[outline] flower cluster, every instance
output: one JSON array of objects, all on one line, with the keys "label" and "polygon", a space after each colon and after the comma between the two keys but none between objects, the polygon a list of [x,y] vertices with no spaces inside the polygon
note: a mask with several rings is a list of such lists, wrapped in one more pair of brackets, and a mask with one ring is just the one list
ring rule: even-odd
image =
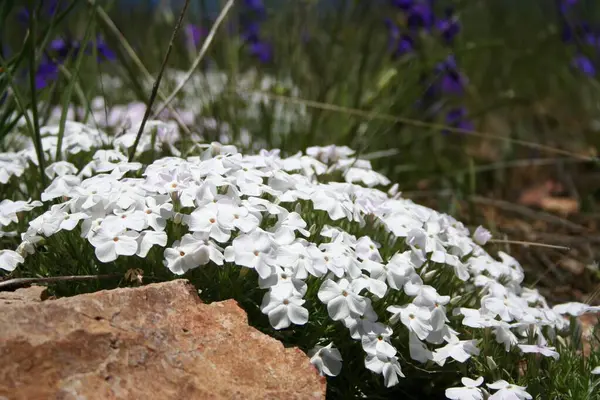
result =
[{"label": "flower cluster", "polygon": [[600,37],[600,33],[596,27],[592,27],[588,22],[577,17],[575,7],[578,2],[577,0],[560,0],[558,3],[559,17],[562,28],[562,40],[568,45],[573,46],[576,52],[572,61],[572,66],[583,74],[592,77],[596,75],[600,52],[599,41]]},{"label": "flower cluster", "polygon": [[[559,358],[552,344],[558,334],[569,326],[563,316],[598,310],[575,302],[550,308],[539,292],[522,287],[523,271],[517,260],[500,251],[498,260],[482,249],[491,236],[483,227],[472,233],[455,219],[402,198],[394,184],[387,193],[375,188],[391,184],[387,178],[373,170],[368,161],[358,159],[350,148],[333,146],[315,147],[289,157],[281,157],[279,150],[261,150],[257,155],[242,155],[234,146],[215,143],[203,146],[198,156],[160,158],[147,166],[126,160],[117,137],[112,148],[96,150],[90,162],[80,168],[66,161],[51,163],[45,172],[53,181],[40,197],[50,208],[29,222],[17,249],[0,251],[0,268],[11,272],[37,251],[37,245],[58,232],[73,231],[90,244],[99,263],[110,263],[125,256],[147,257],[153,248],[162,248],[162,262],[173,274],[182,275],[195,268],[221,268],[224,264],[255,271],[259,288],[266,290],[260,308],[275,330],[312,323],[309,304],[321,303],[331,324],[340,324],[363,351],[365,368],[383,376],[386,387],[396,385],[403,378],[402,363],[408,358],[432,368],[488,356],[480,342],[487,336],[503,351]],[[325,375],[337,375],[342,369],[342,357],[325,331],[310,354],[312,363]],[[85,151],[106,145],[106,134],[70,121],[65,141],[70,152]],[[40,206],[40,202],[3,200],[0,204],[0,223],[3,229],[19,221],[19,214]],[[448,398],[483,398],[482,380],[463,379],[464,388],[448,388]],[[501,380],[486,386],[496,391],[491,398],[530,398],[524,388]],[[45,127],[45,147],[51,148],[57,127]],[[154,121],[155,128],[168,129],[164,124]],[[4,180],[15,179],[18,171]]]},{"label": "flower cluster", "polygon": [[61,38],[53,40],[50,42],[42,60],[35,75],[35,83],[37,91],[43,89],[58,78],[59,65],[63,64],[70,58],[75,58],[80,51],[84,51],[87,54],[91,54],[94,48],[97,53],[97,61],[101,62],[105,60],[112,61],[116,59],[116,55],[103,40],[101,37],[97,37],[95,41],[87,44],[83,44],[78,41],[69,41]]},{"label": "flower cluster", "polygon": [[262,1],[263,0],[244,0],[244,8],[246,12],[241,21],[242,31],[242,38],[248,47],[249,54],[255,57],[263,63],[267,63],[271,61],[273,57],[272,45],[268,42],[262,39],[260,33],[260,22],[264,20],[266,16],[266,9]]},{"label": "flower cluster", "polygon": [[[227,91],[228,79],[226,74],[216,71],[208,71],[201,74],[194,74],[182,91],[181,100],[174,102],[174,109],[179,120],[187,126],[194,126],[194,133],[188,138],[194,142],[208,142],[215,140],[226,144],[235,143],[243,148],[262,148],[264,144],[257,140],[251,141],[248,129],[242,127],[235,137],[228,122],[217,121],[213,118],[202,117],[208,107],[223,97],[228,95]],[[290,79],[277,79],[268,75],[261,75],[255,70],[249,70],[236,78],[236,95],[245,106],[238,108],[239,117],[249,124],[253,122],[259,123],[266,108],[273,117],[271,129],[274,134],[273,140],[277,142],[285,135],[306,124],[308,112],[305,105],[287,104],[272,100],[266,93],[287,93],[293,96],[299,96],[300,92]],[[122,151],[132,146],[146,109],[146,104],[133,99],[129,102],[110,103],[104,98],[99,96],[91,99],[89,108],[81,106],[71,106],[67,111],[67,120],[88,118],[89,124],[116,134],[121,139],[117,142]],[[181,138],[174,114],[166,108],[156,119],[169,123],[168,130],[159,129],[156,143],[166,146],[173,150],[175,145]],[[123,83],[117,78],[106,75],[101,78],[106,91],[122,91]],[[164,80],[176,86],[186,77],[186,72],[175,70],[166,70]],[[48,124],[59,124],[62,112],[62,107],[51,107]],[[154,136],[149,134],[143,136],[139,148],[149,150]],[[19,119],[19,126],[25,126],[25,118]],[[170,154],[180,154],[176,150]],[[147,91],[152,89],[149,85]]]},{"label": "flower cluster", "polygon": [[[425,32],[430,35],[437,35],[444,46],[451,47],[460,31],[460,25],[452,8],[447,8],[441,17],[437,16],[433,8],[433,1],[419,0],[391,0],[392,5],[396,8],[401,10],[402,16],[401,21],[386,19],[385,23],[389,32],[389,47],[394,57],[399,57],[424,50],[419,40],[421,32]],[[446,108],[444,118],[446,125],[466,130],[473,130],[473,123],[467,119],[467,111],[465,107],[452,105],[448,108],[445,103],[447,96],[459,97],[463,95],[467,81],[466,77],[460,72],[454,56],[450,55],[443,61],[438,63],[431,74],[423,74],[421,80],[426,89],[423,97],[419,103],[420,108],[431,117],[437,115],[442,109]]]}]

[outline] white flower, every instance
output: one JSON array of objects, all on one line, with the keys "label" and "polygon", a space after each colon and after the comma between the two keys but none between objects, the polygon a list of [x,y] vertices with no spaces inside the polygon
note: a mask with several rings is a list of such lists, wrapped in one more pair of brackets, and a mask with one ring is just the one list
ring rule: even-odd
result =
[{"label": "white flower", "polygon": [[234,204],[220,204],[218,214],[219,220],[222,224],[230,229],[237,229],[244,233],[248,233],[254,230],[259,226],[260,222],[259,218],[250,212],[246,207],[233,205]]},{"label": "white flower", "polygon": [[136,253],[140,258],[145,258],[152,246],[157,245],[162,247],[166,246],[168,238],[166,232],[158,231],[160,232],[148,230],[141,232],[138,238],[138,249]]},{"label": "white flower", "polygon": [[592,368],[591,374],[597,375],[600,374],[600,366],[598,366],[593,369]]},{"label": "white flower", "polygon": [[19,264],[24,262],[24,258],[18,253],[12,250],[0,250],[0,268],[9,272],[14,270],[17,266]]},{"label": "white flower", "polygon": [[511,293],[500,298],[490,295],[484,296],[481,300],[482,308],[493,315],[499,315],[504,321],[509,322],[513,320],[520,320],[524,315],[527,304],[522,299]]},{"label": "white flower", "polygon": [[479,310],[467,308],[461,308],[456,311],[465,316],[462,322],[463,325],[473,328],[485,328],[495,326],[498,324],[493,315],[482,313],[482,310]]},{"label": "white flower", "polygon": [[556,313],[563,315],[563,314],[567,314],[573,316],[579,316],[586,313],[595,312],[600,312],[600,306],[591,306],[587,304],[575,302],[568,302],[570,303],[565,303],[554,306],[553,309]]},{"label": "white flower", "polygon": [[420,362],[425,364],[429,360],[433,360],[433,355],[432,353],[423,342],[420,341],[416,334],[409,332],[409,352],[412,359]]},{"label": "white flower", "polygon": [[483,390],[478,387],[482,385],[484,378],[480,377],[475,380],[466,377],[462,377],[461,381],[464,387],[458,387],[450,388],[446,389],[445,394],[448,399],[455,400],[484,400],[484,395]]},{"label": "white flower", "polygon": [[159,203],[155,197],[147,197],[145,200],[146,205],[143,211],[146,216],[146,221],[147,225],[151,227],[156,231],[160,231],[164,230],[166,226],[166,222],[173,214],[173,205],[170,203]]},{"label": "white flower", "polygon": [[335,348],[333,348],[333,341],[326,346],[317,346],[308,352],[311,364],[315,366],[321,375],[336,376],[341,372],[342,364],[342,357],[339,351]]},{"label": "white flower", "polygon": [[413,276],[417,276],[414,268],[402,254],[397,254],[386,264],[381,264],[368,260],[363,262],[362,268],[363,268],[370,272],[371,279],[372,278],[387,282],[390,287],[396,290],[400,290],[410,279]]},{"label": "white flower", "polygon": [[492,237],[491,233],[486,229],[481,226],[480,226],[478,227],[477,227],[473,235],[473,240],[478,244],[482,246],[486,244]]},{"label": "white flower", "polygon": [[189,270],[208,263],[210,261],[209,248],[202,239],[200,240],[190,234],[187,234],[182,237],[181,241],[174,241],[172,248],[168,248],[164,250],[165,264],[174,274],[182,275]]},{"label": "white flower", "polygon": [[383,261],[376,245],[368,236],[363,236],[357,240],[355,247],[355,251],[358,258],[362,260],[371,260],[377,262],[381,262]]},{"label": "white flower", "polygon": [[99,230],[87,240],[95,247],[95,254],[99,261],[106,263],[113,261],[120,255],[130,256],[136,253],[138,245],[136,240],[140,233],[126,230],[123,228],[115,225],[102,223]]},{"label": "white flower", "polygon": [[380,323],[375,323],[370,326],[370,330],[362,336],[361,341],[363,349],[367,354],[385,357],[392,357],[396,355],[397,350],[390,344],[390,338],[393,333],[392,328]]},{"label": "white flower", "polygon": [[316,277],[321,277],[327,273],[327,269],[324,263],[314,263],[308,249],[311,248],[311,252],[321,253],[313,243],[309,247],[301,242],[296,242],[286,246],[280,246],[277,251],[276,257],[279,264],[289,266],[294,269],[296,277],[300,279],[305,279],[308,273]]},{"label": "white flower", "polygon": [[309,232],[305,229],[307,224],[297,212],[286,213],[288,212],[278,214],[278,223],[273,227],[272,231],[278,244],[283,245],[292,243],[296,237],[294,232],[297,231],[307,238],[309,236]]},{"label": "white flower", "polygon": [[72,164],[66,161],[58,161],[53,163],[46,167],[44,171],[48,178],[52,179],[56,176],[61,177],[65,175],[75,175],[77,172],[77,168]]},{"label": "white flower", "polygon": [[327,307],[329,316],[335,321],[344,319],[350,316],[358,317],[365,312],[366,304],[365,299],[357,294],[364,288],[362,282],[356,281],[350,282],[346,279],[342,279],[338,282],[328,279],[323,282],[318,293],[318,297]]},{"label": "white flower", "polygon": [[511,330],[511,325],[503,321],[497,321],[492,330],[495,337],[497,343],[504,344],[506,352],[510,351],[511,347],[517,344],[518,340],[514,333]]},{"label": "white flower", "polygon": [[370,298],[365,298],[366,306],[364,314],[358,317],[350,316],[341,321],[348,329],[352,338],[356,340],[361,340],[362,336],[373,330],[373,325],[377,322],[378,317],[372,306],[372,302]]},{"label": "white flower", "polygon": [[473,355],[479,355],[479,350],[476,346],[478,340],[459,340],[457,336],[452,336],[449,341],[448,344],[441,348],[438,348],[433,354],[433,361],[437,363],[441,366],[443,366],[448,358],[452,358],[457,361],[463,363]]},{"label": "white flower", "polygon": [[531,345],[519,344],[518,346],[523,353],[535,353],[543,355],[547,357],[551,357],[558,360],[560,356],[558,352],[557,353],[554,347],[539,346],[537,345]]},{"label": "white flower", "polygon": [[210,203],[197,209],[184,219],[191,232],[201,232],[208,233],[210,237],[221,243],[227,242],[230,238],[232,226],[227,224],[229,218],[220,217],[220,210],[221,206],[217,203]]},{"label": "white flower", "polygon": [[431,318],[431,312],[425,307],[419,307],[414,304],[409,304],[401,307],[395,306],[390,306],[385,309],[393,314],[390,320],[391,324],[399,320],[412,332],[414,332],[418,338],[422,340],[426,339],[429,334],[433,329],[430,322]]},{"label": "white flower", "polygon": [[532,399],[531,395],[525,391],[526,387],[516,386],[518,385],[510,384],[504,380],[499,380],[491,384],[486,385],[491,389],[498,390],[494,394],[490,396],[488,400],[517,400]]},{"label": "white flower", "polygon": [[311,196],[314,208],[317,210],[327,211],[330,218],[335,221],[343,218],[352,219],[352,212],[348,201],[340,194],[332,190],[322,190],[317,189]]},{"label": "white flower", "polygon": [[243,234],[235,238],[230,246],[225,249],[225,259],[230,262],[234,262],[239,265],[256,270],[259,276],[264,279],[270,276],[274,271],[275,259],[272,254],[272,248],[273,244],[267,233],[259,230],[256,230],[249,234]]},{"label": "white flower", "polygon": [[13,201],[9,199],[5,199],[0,202],[0,226],[6,226],[13,222],[18,222],[18,218],[17,214],[21,212],[26,212],[31,210],[34,208],[42,205],[42,203],[38,201],[34,201],[30,203],[29,201]]},{"label": "white flower", "polygon": [[310,147],[306,149],[306,154],[322,162],[327,164],[336,162],[341,159],[345,159],[354,154],[354,150],[350,149],[349,147],[345,146],[328,145],[323,147],[317,146]]},{"label": "white flower", "polygon": [[308,320],[309,313],[307,309],[301,306],[306,302],[299,296],[295,295],[292,291],[276,290],[269,290],[262,299],[261,311],[265,314],[267,314],[272,327],[277,330],[289,327],[291,323],[298,325],[304,325]]},{"label": "white flower", "polygon": [[399,382],[399,377],[405,377],[401,370],[401,367],[396,356],[392,357],[369,355],[365,358],[365,366],[370,370],[376,373],[384,375],[384,383],[387,388],[395,385]]}]

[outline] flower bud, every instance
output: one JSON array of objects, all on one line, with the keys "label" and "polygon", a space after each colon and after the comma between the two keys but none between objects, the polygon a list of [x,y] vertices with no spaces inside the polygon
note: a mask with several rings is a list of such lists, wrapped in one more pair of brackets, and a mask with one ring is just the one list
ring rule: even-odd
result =
[{"label": "flower bud", "polygon": [[182,213],[176,212],[173,218],[174,223],[177,224],[181,224],[183,220],[183,216],[184,217]]},{"label": "flower bud", "polygon": [[486,363],[489,368],[493,371],[493,370],[497,369],[497,365],[493,359],[492,357],[488,356],[486,358]]}]

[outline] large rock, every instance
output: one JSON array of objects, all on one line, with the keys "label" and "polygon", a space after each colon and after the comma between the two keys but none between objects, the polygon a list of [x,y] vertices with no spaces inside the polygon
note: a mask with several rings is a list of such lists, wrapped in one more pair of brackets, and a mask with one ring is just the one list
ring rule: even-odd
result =
[{"label": "large rock", "polygon": [[297,349],[286,348],[279,342],[248,326],[246,313],[232,300],[207,305],[201,302],[192,286],[185,279],[172,282],[150,285],[135,289],[120,289],[40,302],[10,302],[0,305],[0,396],[10,399],[288,399],[316,399],[325,397],[325,381],[310,364],[307,356]]}]

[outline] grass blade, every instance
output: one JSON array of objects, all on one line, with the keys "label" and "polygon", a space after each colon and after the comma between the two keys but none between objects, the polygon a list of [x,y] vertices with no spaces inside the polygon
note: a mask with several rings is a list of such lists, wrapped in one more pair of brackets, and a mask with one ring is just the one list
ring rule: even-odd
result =
[{"label": "grass blade", "polygon": [[160,71],[154,84],[150,98],[148,102],[146,110],[133,145],[130,151],[129,158],[130,163],[133,159],[146,123],[150,115],[154,101],[156,97],[163,74],[170,55],[171,53],[174,41],[181,26],[186,12],[189,5],[189,0],[186,0],[175,27],[170,40],[167,51],[163,60]]},{"label": "grass blade", "polygon": [[[62,145],[69,106],[81,66],[82,61],[85,54],[85,49],[80,48],[79,53],[77,56],[73,73],[62,102],[62,110],[59,124],[59,128],[56,151],[55,160],[58,161],[62,158]],[[89,43],[90,36],[93,29],[94,23],[95,8],[92,8],[89,16],[88,22],[82,43],[86,47]]]},{"label": "grass blade", "polygon": [[221,12],[215,21],[209,33],[204,41],[199,53],[195,60],[183,79],[158,109],[154,114],[155,116],[160,114],[164,109],[168,107],[170,103],[177,95],[189,80],[204,57],[219,27],[222,23],[230,10],[234,4],[234,0],[228,0]]}]

